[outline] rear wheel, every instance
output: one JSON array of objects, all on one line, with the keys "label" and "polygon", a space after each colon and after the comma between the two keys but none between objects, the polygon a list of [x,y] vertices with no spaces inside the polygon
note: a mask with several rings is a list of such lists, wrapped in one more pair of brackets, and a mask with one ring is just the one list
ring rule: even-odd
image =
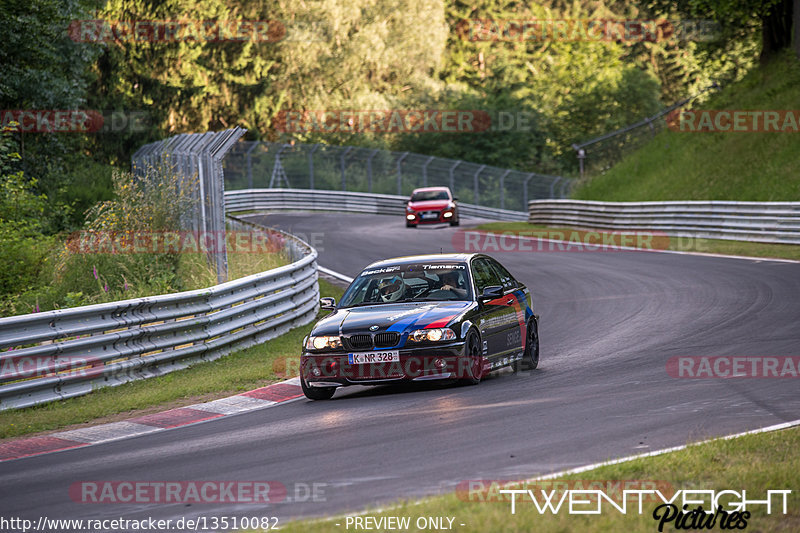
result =
[{"label": "rear wheel", "polygon": [[303,392],[306,397],[312,400],[327,400],[332,398],[336,391],[336,387],[312,387],[306,383],[305,379],[301,376],[300,380]]},{"label": "rear wheel", "polygon": [[482,361],[480,345],[480,339],[478,333],[474,330],[470,330],[467,335],[466,344],[466,352],[467,360],[460,371],[459,383],[467,385],[476,385],[481,381],[482,373]]},{"label": "rear wheel", "polygon": [[539,348],[538,325],[536,317],[531,317],[526,328],[526,337],[525,350],[522,358],[520,362],[520,368],[523,370],[532,370],[537,368],[539,360]]}]

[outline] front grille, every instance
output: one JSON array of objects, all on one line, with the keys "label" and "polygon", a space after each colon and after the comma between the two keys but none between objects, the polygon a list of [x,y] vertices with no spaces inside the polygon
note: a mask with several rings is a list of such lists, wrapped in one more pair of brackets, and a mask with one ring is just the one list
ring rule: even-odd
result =
[{"label": "front grille", "polygon": [[373,346],[372,337],[368,334],[359,334],[350,336],[348,340],[348,344],[354,349],[371,349]]},{"label": "front grille", "polygon": [[383,332],[375,335],[374,339],[375,347],[380,348],[385,348],[392,347],[398,344],[400,337],[399,333],[393,332]]}]

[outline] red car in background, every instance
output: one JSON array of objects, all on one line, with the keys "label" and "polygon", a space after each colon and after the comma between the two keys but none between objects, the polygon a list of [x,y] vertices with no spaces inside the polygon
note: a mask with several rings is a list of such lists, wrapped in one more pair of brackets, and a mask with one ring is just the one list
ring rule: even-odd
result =
[{"label": "red car in background", "polygon": [[459,226],[459,215],[456,197],[455,199],[448,187],[427,187],[417,189],[413,191],[406,207],[406,226],[412,228],[420,224],[429,224],[448,223],[452,226]]}]

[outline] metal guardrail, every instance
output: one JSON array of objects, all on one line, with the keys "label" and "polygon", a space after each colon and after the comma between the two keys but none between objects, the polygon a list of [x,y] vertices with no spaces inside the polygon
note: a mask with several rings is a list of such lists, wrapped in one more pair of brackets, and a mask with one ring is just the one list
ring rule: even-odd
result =
[{"label": "metal guardrail", "polygon": [[534,200],[529,203],[529,214],[528,221],[535,224],[572,226],[584,228],[617,230],[642,229],[662,232],[668,235],[690,235],[694,237],[772,243],[800,244],[800,202],[683,201],[641,202],[606,202],[571,200]]},{"label": "metal guardrail", "polygon": [[[402,216],[405,212],[405,206],[408,200],[407,196],[388,195],[352,192],[302,189],[246,189],[225,192],[225,200],[226,212],[232,213],[249,210],[293,210],[338,211],[394,215]],[[504,221],[524,221],[529,216],[524,212],[505,210],[463,203],[459,202],[460,216],[487,218]]]},{"label": "metal guardrail", "polygon": [[[269,229],[269,238],[279,238],[293,263],[288,265],[205,289],[4,318],[0,319],[0,410],[23,407],[86,394],[99,387],[116,385],[181,369],[198,362],[213,360],[234,350],[260,343],[313,320],[317,314],[319,294],[316,250],[290,234]],[[241,227],[245,222],[234,220],[232,225]]]}]

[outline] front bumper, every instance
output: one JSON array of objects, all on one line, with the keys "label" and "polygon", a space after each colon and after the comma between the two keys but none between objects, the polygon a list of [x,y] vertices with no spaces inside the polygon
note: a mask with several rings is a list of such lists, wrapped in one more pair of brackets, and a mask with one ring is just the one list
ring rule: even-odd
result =
[{"label": "front bumper", "polygon": [[[425,218],[421,215],[425,212],[423,211],[417,212],[406,212],[406,221],[411,224],[435,224],[448,223],[454,220],[457,220],[457,212],[453,211],[444,211],[439,212],[437,217],[429,218]],[[451,216],[445,216],[446,212],[452,213]],[[415,218],[408,218],[413,215]]]},{"label": "front bumper", "polygon": [[304,352],[301,357],[300,373],[304,380],[311,386],[377,385],[401,382],[453,379],[466,376],[469,370],[470,359],[465,355],[465,341],[459,341],[440,345],[427,345],[410,348],[406,347],[399,349],[399,361],[382,363],[350,364],[347,352],[312,353]]}]

